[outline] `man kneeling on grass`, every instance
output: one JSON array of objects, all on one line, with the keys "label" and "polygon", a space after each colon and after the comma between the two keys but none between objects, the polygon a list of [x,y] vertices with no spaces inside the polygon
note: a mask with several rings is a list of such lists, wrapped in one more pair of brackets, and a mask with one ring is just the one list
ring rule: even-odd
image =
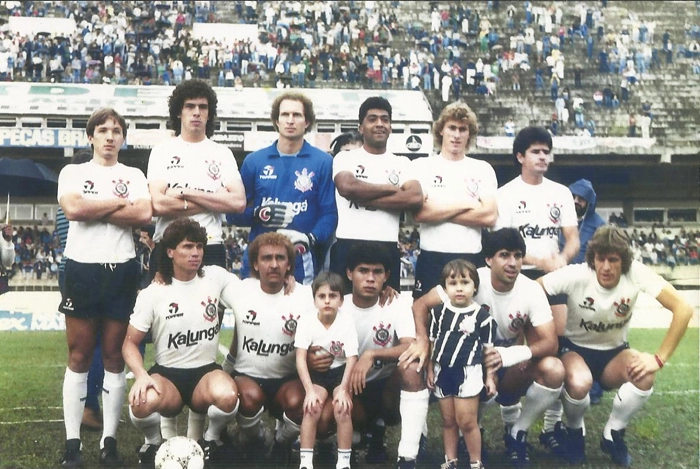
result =
[{"label": "man kneeling on grass", "polygon": [[[605,425],[600,443],[601,450],[609,455],[616,464],[628,467],[632,462],[624,439],[626,426],[652,394],[656,374],[674,352],[685,332],[692,315],[692,308],[679,294],[674,287],[642,263],[633,260],[629,239],[622,229],[610,225],[599,228],[588,243],[585,264],[571,265],[541,277],[538,281],[549,295],[568,294],[566,334],[559,342],[559,356],[566,371],[563,391],[561,398],[567,423],[567,458],[571,464],[585,462],[583,423],[584,414],[590,403],[589,394],[593,381],[599,381],[604,390],[618,389],[609,419]],[[662,306],[672,312],[673,318],[666,334],[655,354],[644,353],[630,348],[626,338],[638,296],[642,291],[656,298]]]},{"label": "man kneeling on grass", "polygon": [[[227,304],[239,293],[240,280],[233,274],[218,266],[202,266],[203,248],[207,241],[206,230],[194,221],[184,218],[175,221],[165,229],[161,243],[163,247],[157,270],[164,284],[154,283],[139,293],[122,350],[126,362],[136,378],[129,394],[130,416],[133,423],[145,436],[145,443],[139,451],[139,463],[152,466],[158,448],[162,441],[160,426],[160,415],[170,417],[178,415],[185,404],[195,412],[208,414],[210,424],[200,443],[204,451],[205,463],[215,461],[217,449],[222,446],[220,435],[227,424],[235,419],[239,403],[236,383],[216,362],[219,330],[218,304],[220,300]],[[148,330],[152,331],[156,365],[146,371],[138,347]]]}]

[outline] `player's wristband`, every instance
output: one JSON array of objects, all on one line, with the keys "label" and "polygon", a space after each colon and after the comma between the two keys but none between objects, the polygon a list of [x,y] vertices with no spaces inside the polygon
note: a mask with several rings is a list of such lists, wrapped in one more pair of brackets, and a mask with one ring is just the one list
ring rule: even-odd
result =
[{"label": "player's wristband", "polygon": [[515,346],[503,347],[494,347],[501,357],[502,365],[505,368],[529,360],[532,356],[532,351],[527,345],[513,345]]},{"label": "player's wristband", "polygon": [[229,352],[222,363],[222,370],[228,374],[230,375],[234,370],[236,359],[236,358],[232,356]]},{"label": "player's wristband", "polygon": [[660,358],[657,353],[656,355],[655,353],[654,357],[658,366],[659,366],[659,369],[663,368],[665,364]]}]

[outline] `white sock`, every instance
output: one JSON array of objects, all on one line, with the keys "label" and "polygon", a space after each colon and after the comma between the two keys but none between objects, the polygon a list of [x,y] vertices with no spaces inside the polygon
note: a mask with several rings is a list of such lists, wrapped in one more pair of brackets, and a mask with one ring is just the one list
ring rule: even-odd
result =
[{"label": "white sock", "polygon": [[631,418],[646,402],[653,392],[653,387],[646,391],[641,390],[628,381],[620,387],[613,401],[612,411],[603,431],[604,437],[609,440],[612,439],[611,434],[611,430],[620,430],[626,428]]},{"label": "white sock", "polygon": [[544,416],[543,432],[548,432],[553,431],[555,426],[557,422],[561,421],[563,412],[563,408],[562,404],[561,399],[557,400],[545,411]]},{"label": "white sock", "polygon": [[161,416],[160,422],[161,434],[163,439],[168,440],[177,436],[178,436],[177,429],[178,416],[170,417]]},{"label": "white sock", "polygon": [[100,444],[102,449],[105,437],[116,437],[117,433],[117,429],[121,415],[122,408],[124,404],[126,395],[126,382],[125,373],[123,370],[119,373],[112,373],[105,370],[103,382],[102,402],[103,404],[103,432]]},{"label": "white sock", "polygon": [[204,434],[204,439],[208,441],[219,441],[223,429],[226,425],[234,420],[238,411],[240,401],[237,401],[234,409],[228,413],[213,405],[209,406],[207,413],[209,420],[209,426]]},{"label": "white sock", "polygon": [[521,413],[522,405],[519,401],[518,403],[509,406],[501,405],[500,408],[502,420],[505,426],[511,426],[515,424]]},{"label": "white sock", "polygon": [[87,379],[88,373],[77,373],[72,371],[68,368],[66,368],[63,385],[63,403],[64,423],[66,431],[66,439],[80,439],[80,431],[87,393]]},{"label": "white sock", "polygon": [[558,399],[562,391],[562,387],[555,389],[549,388],[541,385],[534,381],[527,390],[525,396],[525,400],[519,417],[513,425],[510,436],[517,437],[518,431],[527,431],[552,403]]},{"label": "white sock", "polygon": [[421,431],[426,424],[426,420],[429,404],[429,391],[425,389],[417,392],[401,391],[400,395],[401,434],[398,446],[398,456],[408,459],[415,460],[417,455],[421,435]]},{"label": "white sock", "polygon": [[351,453],[351,449],[338,449],[338,456],[337,460],[336,469],[350,468]]},{"label": "white sock", "polygon": [[189,409],[188,418],[187,437],[196,441],[199,441],[202,437],[204,430],[206,415],[207,414],[194,412],[193,410]]},{"label": "white sock", "polygon": [[588,393],[583,399],[577,400],[572,398],[564,388],[562,394],[562,398],[561,400],[566,417],[568,428],[579,429],[583,427],[584,413],[590,405],[590,398]]},{"label": "white sock", "polygon": [[313,469],[313,448],[300,448],[300,468]]},{"label": "white sock", "polygon": [[300,432],[300,425],[291,420],[284,412],[282,422],[278,425],[276,429],[275,436],[276,441],[283,442],[290,442],[295,440],[299,436]]},{"label": "white sock", "polygon": [[263,405],[257,414],[251,417],[247,417],[239,413],[236,416],[236,420],[238,424],[240,432],[245,439],[253,439],[259,437],[260,425],[265,408]]},{"label": "white sock", "polygon": [[130,405],[129,407],[129,414],[132,422],[136,428],[144,434],[146,444],[161,444],[163,440],[160,430],[161,417],[159,413],[155,412],[144,418],[139,418],[134,415]]}]

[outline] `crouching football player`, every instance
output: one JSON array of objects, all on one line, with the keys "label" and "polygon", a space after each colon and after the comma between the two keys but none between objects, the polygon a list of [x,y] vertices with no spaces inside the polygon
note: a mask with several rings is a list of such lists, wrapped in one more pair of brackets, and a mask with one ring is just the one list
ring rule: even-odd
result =
[{"label": "crouching football player", "polygon": [[[139,293],[123,347],[124,358],[136,379],[129,393],[130,417],[135,426],[145,435],[145,443],[139,451],[140,464],[153,464],[156,452],[162,440],[160,429],[160,415],[170,417],[178,415],[185,404],[195,412],[208,414],[210,424],[200,443],[204,451],[205,463],[216,460],[216,452],[222,445],[220,438],[222,430],[235,419],[239,404],[237,387],[233,379],[215,362],[220,328],[218,308],[220,300],[229,305],[241,282],[236,276],[217,266],[202,266],[203,248],[207,241],[206,230],[194,221],[184,218],[175,221],[166,228],[161,241],[163,248],[157,269],[164,284],[154,283]],[[155,365],[149,370],[145,370],[138,346],[149,329],[152,333],[155,352]]]}]

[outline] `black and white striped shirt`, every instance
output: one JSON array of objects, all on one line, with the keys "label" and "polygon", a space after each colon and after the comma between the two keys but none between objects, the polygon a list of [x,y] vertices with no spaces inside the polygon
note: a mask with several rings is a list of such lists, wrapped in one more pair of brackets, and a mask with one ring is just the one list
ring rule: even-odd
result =
[{"label": "black and white striped shirt", "polygon": [[497,325],[486,309],[479,304],[473,303],[467,307],[458,308],[449,303],[442,303],[431,310],[430,338],[433,343],[433,349],[432,360],[446,367],[458,366],[477,365],[482,363],[482,351],[483,345],[493,343],[495,336]]}]

